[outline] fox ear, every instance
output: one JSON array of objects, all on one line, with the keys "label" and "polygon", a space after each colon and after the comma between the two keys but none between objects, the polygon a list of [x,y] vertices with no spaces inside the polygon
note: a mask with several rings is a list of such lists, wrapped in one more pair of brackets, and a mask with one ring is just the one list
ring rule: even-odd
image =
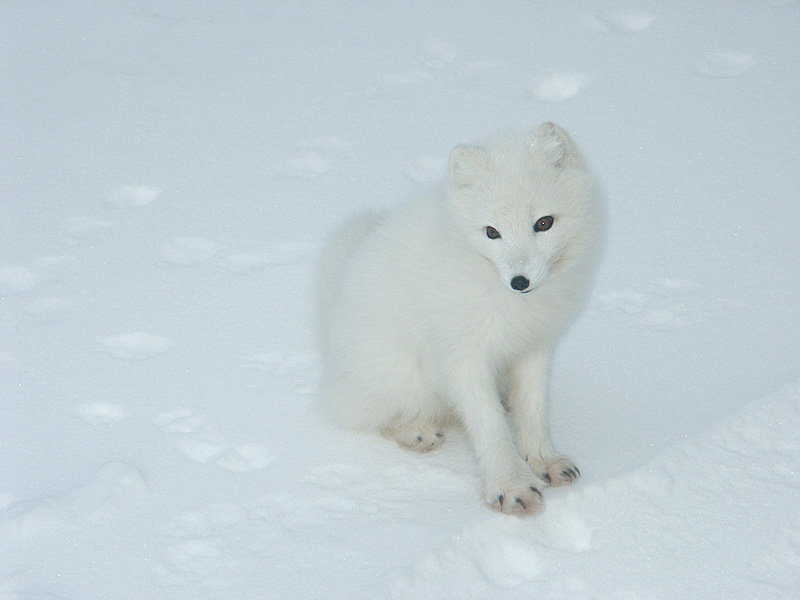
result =
[{"label": "fox ear", "polygon": [[489,159],[488,155],[483,148],[477,146],[459,145],[452,150],[449,161],[449,170],[451,182],[457,187],[466,187],[472,185],[475,181],[479,173],[489,170]]},{"label": "fox ear", "polygon": [[541,125],[535,132],[531,146],[534,152],[539,154],[551,165],[558,168],[569,167],[583,169],[583,162],[575,146],[567,133],[554,123],[548,122]]}]

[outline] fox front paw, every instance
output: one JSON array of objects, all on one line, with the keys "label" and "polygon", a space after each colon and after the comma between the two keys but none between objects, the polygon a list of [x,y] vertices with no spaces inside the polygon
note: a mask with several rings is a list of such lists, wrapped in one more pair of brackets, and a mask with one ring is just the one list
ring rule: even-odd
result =
[{"label": "fox front paw", "polygon": [[581,474],[577,466],[567,456],[557,456],[549,460],[527,458],[527,462],[538,476],[550,486],[556,487],[557,486],[569,485],[579,478]]},{"label": "fox front paw", "polygon": [[535,477],[521,477],[507,482],[492,485],[484,484],[484,490],[487,503],[494,509],[503,513],[524,516],[541,512],[544,507],[542,491],[544,483]]}]

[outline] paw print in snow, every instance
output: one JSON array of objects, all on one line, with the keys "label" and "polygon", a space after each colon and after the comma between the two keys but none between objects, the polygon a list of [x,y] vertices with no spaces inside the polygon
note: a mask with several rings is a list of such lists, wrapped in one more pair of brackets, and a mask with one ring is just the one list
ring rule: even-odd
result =
[{"label": "paw print in snow", "polygon": [[597,305],[602,312],[622,312],[635,318],[634,321],[637,325],[649,328],[680,328],[691,323],[691,316],[694,312],[690,305],[689,293],[694,289],[695,285],[682,280],[662,278],[649,286],[643,291],[627,288],[600,293],[597,298]]},{"label": "paw print in snow", "polygon": [[270,465],[273,460],[272,454],[265,447],[258,444],[241,444],[225,449],[221,455],[216,459],[215,464],[231,472],[240,473],[263,469]]},{"label": "paw print in snow", "polygon": [[693,69],[696,73],[711,77],[733,77],[741,74],[750,69],[755,63],[751,54],[743,52],[728,51],[726,52],[716,52],[708,54],[700,61],[694,64]]},{"label": "paw print in snow", "polygon": [[318,152],[312,151],[306,151],[298,154],[278,162],[274,165],[274,170],[277,175],[286,178],[305,178],[314,177],[326,173],[331,169],[331,165],[330,161]]},{"label": "paw print in snow", "polygon": [[237,534],[236,529],[247,523],[248,517],[246,510],[240,506],[230,504],[211,504],[196,510],[183,511],[170,525],[166,534],[170,540],[165,546],[162,553],[162,560],[154,567],[154,574],[157,584],[164,586],[184,586],[190,584],[196,584],[208,589],[223,589],[229,586],[230,571],[237,563],[235,552],[229,544],[229,537],[233,534]]},{"label": "paw print in snow", "polygon": [[85,422],[91,424],[101,424],[117,422],[127,418],[127,412],[124,407],[113,404],[100,402],[96,402],[81,406],[74,411],[76,415]]},{"label": "paw print in snow", "polygon": [[164,353],[172,347],[172,343],[168,338],[144,332],[131,332],[105,338],[101,343],[114,357],[125,359],[141,359]]},{"label": "paw print in snow", "polygon": [[353,142],[346,138],[334,136],[324,136],[304,141],[298,146],[305,150],[323,153],[343,151],[350,149],[354,145]]},{"label": "paw print in snow", "polygon": [[21,266],[6,266],[0,268],[0,292],[9,293],[21,293],[26,292],[38,284],[40,280],[40,276],[29,269]]},{"label": "paw print in snow", "polygon": [[153,423],[168,433],[185,434],[176,440],[174,446],[177,451],[191,460],[203,464],[214,464],[231,472],[242,473],[266,468],[273,460],[272,453],[264,446],[253,443],[231,444],[207,425],[206,420],[189,409],[179,408],[162,413],[153,418]]},{"label": "paw print in snow", "polygon": [[230,445],[215,435],[202,436],[190,435],[177,440],[176,447],[180,452],[193,461],[205,464],[211,463],[234,473],[245,473],[266,468],[273,462],[272,454],[265,446],[250,443],[234,445]]},{"label": "paw print in snow", "polygon": [[214,256],[221,250],[223,246],[214,241],[205,238],[187,237],[179,237],[161,246],[161,259],[166,262],[178,265],[191,265],[203,262]]},{"label": "paw print in snow", "polygon": [[449,66],[455,59],[457,53],[455,48],[451,44],[444,40],[430,37],[421,46],[417,54],[417,58],[427,68],[439,70]]},{"label": "paw print in snow", "polygon": [[255,354],[244,357],[244,362],[245,366],[252,368],[271,375],[282,376],[300,371],[304,371],[313,366],[315,359],[315,355],[308,353],[291,353],[267,352],[263,353]]},{"label": "paw print in snow", "polygon": [[63,222],[63,227],[68,233],[75,234],[82,234],[96,231],[112,227],[115,223],[112,221],[85,216],[66,218]]},{"label": "paw print in snow", "polygon": [[75,307],[76,303],[69,299],[53,296],[36,299],[26,304],[23,309],[29,316],[41,321],[53,321],[62,317]]},{"label": "paw print in snow", "polygon": [[428,184],[439,180],[446,169],[446,164],[438,157],[424,156],[418,158],[404,169],[403,173],[412,180],[417,183],[424,184]]},{"label": "paw print in snow", "polygon": [[539,100],[550,103],[562,102],[571,98],[577,94],[590,80],[589,76],[585,74],[577,72],[564,72],[551,75],[547,77],[535,80],[528,85],[529,91]]},{"label": "paw print in snow", "polygon": [[131,207],[141,207],[151,203],[157,199],[163,191],[157,187],[141,185],[137,186],[131,185],[124,185],[114,189],[109,195],[107,199],[109,203],[120,208]]},{"label": "paw print in snow", "polygon": [[234,252],[224,258],[224,262],[230,269],[238,271],[247,271],[282,265],[292,264],[306,260],[314,247],[310,244],[299,242],[280,242],[266,250],[251,252]]},{"label": "paw print in snow", "polygon": [[192,411],[188,409],[179,408],[161,413],[153,418],[153,423],[167,432],[174,433],[192,433],[198,430],[203,423],[202,419]]},{"label": "paw print in snow", "polygon": [[587,19],[587,25],[593,30],[609,33],[638,33],[648,28],[658,17],[645,13],[623,12],[616,12],[611,14],[601,15],[590,15]]}]

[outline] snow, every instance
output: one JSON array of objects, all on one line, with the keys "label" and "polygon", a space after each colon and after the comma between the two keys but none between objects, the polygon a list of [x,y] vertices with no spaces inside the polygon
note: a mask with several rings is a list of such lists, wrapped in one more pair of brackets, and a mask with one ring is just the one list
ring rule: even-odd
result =
[{"label": "snow", "polygon": [[162,192],[158,187],[144,186],[137,186],[125,185],[117,188],[111,192],[108,199],[111,203],[119,207],[136,207],[143,206],[156,200]]},{"label": "snow", "polygon": [[570,99],[578,93],[589,81],[589,77],[582,73],[575,73],[566,72],[554,74],[531,83],[528,87],[535,98],[545,102],[554,103]]},{"label": "snow", "polygon": [[[800,272],[797,266],[800,201],[800,3],[792,0],[706,3],[593,0],[585,2],[243,3],[140,0],[122,3],[3,3],[0,7],[0,211],[0,599],[375,598],[797,599],[800,589]],[[578,463],[584,476],[572,487],[545,491],[546,512],[526,520],[496,514],[482,504],[474,459],[463,434],[450,430],[441,449],[420,458],[380,437],[334,429],[318,408],[319,363],[310,332],[314,263],[323,236],[354,209],[390,207],[442,176],[450,147],[500,132],[534,127],[547,119],[561,124],[576,138],[603,185],[610,217],[606,251],[588,309],[567,335],[555,358],[550,416],[555,443]]]}]

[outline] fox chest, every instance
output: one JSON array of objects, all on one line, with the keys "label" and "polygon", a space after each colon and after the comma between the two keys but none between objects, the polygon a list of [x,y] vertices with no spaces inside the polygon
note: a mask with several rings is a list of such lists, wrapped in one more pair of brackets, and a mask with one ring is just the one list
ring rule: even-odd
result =
[{"label": "fox chest", "polygon": [[536,318],[527,311],[504,310],[493,307],[482,311],[470,310],[463,306],[459,309],[453,307],[448,311],[442,311],[437,319],[427,323],[427,327],[417,331],[415,346],[428,363],[477,362],[496,364],[508,364],[536,349],[548,345],[546,332]]}]

